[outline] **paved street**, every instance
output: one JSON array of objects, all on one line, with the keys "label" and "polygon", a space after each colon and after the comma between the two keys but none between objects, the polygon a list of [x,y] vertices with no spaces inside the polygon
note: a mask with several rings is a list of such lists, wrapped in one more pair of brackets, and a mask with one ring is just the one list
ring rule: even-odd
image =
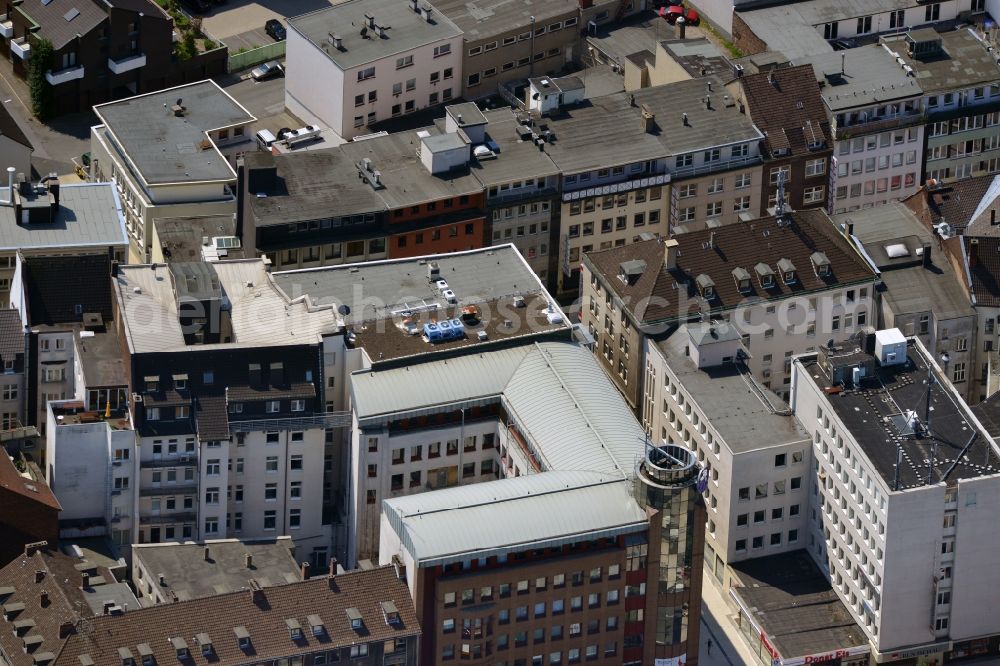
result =
[{"label": "paved street", "polygon": [[0,57],[0,101],[16,120],[34,146],[32,163],[37,174],[43,175],[53,171],[60,175],[72,174],[74,170],[71,158],[89,150],[90,143],[89,136],[91,126],[97,122],[93,113],[82,113],[59,117],[48,125],[41,124],[33,118],[30,112],[30,97],[26,83],[14,76],[10,62]]},{"label": "paved street", "polygon": [[[214,6],[210,13],[203,15],[203,27],[209,34],[230,44],[227,38],[260,29],[262,34],[264,25],[268,19],[289,17],[321,9],[335,3],[324,0],[229,0],[226,4]],[[268,36],[267,41],[261,42],[258,46],[268,43],[272,39]],[[235,48],[231,45],[234,51],[244,44],[236,44]]]}]

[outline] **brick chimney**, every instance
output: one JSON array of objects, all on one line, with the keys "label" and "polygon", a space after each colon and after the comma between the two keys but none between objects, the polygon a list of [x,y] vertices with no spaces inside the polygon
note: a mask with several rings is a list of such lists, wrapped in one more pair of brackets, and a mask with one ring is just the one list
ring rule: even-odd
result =
[{"label": "brick chimney", "polygon": [[246,552],[245,557],[245,566],[248,570],[253,568],[253,559],[252,554]]},{"label": "brick chimney", "polygon": [[308,580],[310,574],[310,570],[311,566],[309,562],[303,562],[300,567],[301,575],[301,580]]},{"label": "brick chimney", "polygon": [[679,248],[679,244],[677,240],[673,239],[668,239],[664,241],[664,250],[665,266],[668,271],[676,270],[677,266],[677,259]]},{"label": "brick chimney", "polygon": [[36,583],[41,583],[45,576],[45,570],[36,570],[34,574],[34,579]]}]

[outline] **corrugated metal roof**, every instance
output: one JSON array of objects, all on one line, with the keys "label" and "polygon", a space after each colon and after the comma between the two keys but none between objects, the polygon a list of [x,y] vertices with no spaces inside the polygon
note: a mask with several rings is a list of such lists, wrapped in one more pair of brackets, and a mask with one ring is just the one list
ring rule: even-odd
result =
[{"label": "corrugated metal roof", "polygon": [[648,525],[645,513],[629,493],[629,482],[599,472],[583,471],[554,471],[391,499],[384,501],[384,513],[389,524],[401,539],[404,546],[422,566],[438,565],[473,557],[486,557],[531,547],[549,547],[578,540],[581,534],[591,538],[621,534],[646,529]]},{"label": "corrugated metal roof", "polygon": [[533,347],[523,346],[502,350],[469,355],[376,372],[358,371],[352,375],[351,381],[354,409],[360,422],[383,415],[431,407],[450,403],[500,395],[507,383],[526,356],[533,351]]},{"label": "corrugated metal roof", "polygon": [[557,470],[580,469],[608,472],[616,470],[629,474],[643,453],[644,433],[621,397],[588,350],[573,344],[544,343],[535,345],[534,351],[524,359],[503,391],[508,408],[535,443],[543,459],[543,468]]}]

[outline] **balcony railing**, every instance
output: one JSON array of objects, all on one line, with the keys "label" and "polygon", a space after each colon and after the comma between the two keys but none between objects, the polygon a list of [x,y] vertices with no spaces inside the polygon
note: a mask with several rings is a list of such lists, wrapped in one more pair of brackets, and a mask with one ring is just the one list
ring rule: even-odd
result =
[{"label": "balcony railing", "polygon": [[702,164],[683,167],[679,167],[671,169],[671,175],[677,179],[686,178],[716,172],[729,170],[757,164],[761,162],[761,156],[747,156],[745,157],[724,160],[720,160]]},{"label": "balcony railing", "polygon": [[146,55],[141,53],[116,60],[110,57],[108,61],[108,66],[111,71],[116,74],[121,74],[146,66]]},{"label": "balcony railing", "polygon": [[2,14],[0,17],[0,36],[9,39],[13,36],[13,23],[7,14]]},{"label": "balcony railing", "polygon": [[861,136],[879,132],[888,131],[925,123],[927,118],[922,112],[914,111],[907,113],[899,113],[884,117],[870,118],[866,121],[858,122],[850,125],[840,126],[834,121],[832,129],[836,140],[848,139],[854,136]]},{"label": "balcony railing", "polygon": [[229,431],[234,432],[249,432],[299,430],[318,428],[350,427],[352,423],[351,412],[330,412],[328,413],[319,413],[307,416],[285,418],[237,421],[232,419],[229,423]]},{"label": "balcony railing", "polygon": [[196,456],[192,454],[180,457],[140,460],[140,469],[172,467],[186,467],[197,466],[198,460]]},{"label": "balcony railing", "polygon": [[159,514],[140,514],[140,524],[150,524],[155,525],[160,524],[193,523],[197,521],[197,515],[193,512],[183,512],[179,513]]},{"label": "balcony railing", "polygon": [[190,495],[197,494],[198,488],[197,484],[188,484],[169,484],[157,486],[146,487],[140,488],[140,497],[161,496]]},{"label": "balcony railing", "polygon": [[26,60],[30,57],[31,47],[26,37],[20,37],[22,38],[13,39],[10,44],[12,52],[17,56],[23,60]]},{"label": "balcony railing", "polygon": [[84,76],[84,68],[81,64],[76,66],[64,68],[56,71],[50,70],[46,73],[46,80],[52,85],[59,85],[73,80],[82,79]]}]

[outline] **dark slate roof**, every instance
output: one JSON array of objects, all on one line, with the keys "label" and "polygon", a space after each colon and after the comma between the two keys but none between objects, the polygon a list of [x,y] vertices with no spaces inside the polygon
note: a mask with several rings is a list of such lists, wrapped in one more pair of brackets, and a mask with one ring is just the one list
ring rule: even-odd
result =
[{"label": "dark slate roof", "polygon": [[823,141],[825,147],[832,146],[829,124],[817,81],[811,65],[777,69],[772,72],[747,75],[741,79],[749,114],[758,128],[767,135],[764,141],[765,149],[771,151],[780,147],[789,148],[792,156],[804,155],[814,152],[807,147],[811,141]]},{"label": "dark slate roof", "polygon": [[[355,644],[418,636],[421,632],[406,583],[397,578],[392,565],[375,569],[351,571],[332,578],[323,577],[261,589],[255,593],[247,590],[130,611],[120,616],[103,616],[92,618],[92,630],[71,635],[52,666],[81,666],[80,655],[88,655],[95,666],[122,666],[118,648],[127,647],[136,658],[138,644],[148,644],[157,664],[173,664],[178,660],[170,638],[185,638],[190,655],[186,662],[193,665],[246,663],[248,653],[240,648],[234,631],[237,626],[245,628],[250,637],[252,662],[264,662],[292,655],[342,648]],[[393,602],[401,618],[397,624],[389,625],[383,615],[381,602]],[[207,634],[212,644],[212,654],[206,659],[193,636]],[[290,619],[298,621],[302,629],[302,639],[292,641],[286,622]],[[364,628],[360,631],[352,629],[347,609],[358,609]],[[309,615],[318,615],[325,630],[320,638],[310,630]]]},{"label": "dark slate roof", "polygon": [[163,11],[156,3],[149,0],[102,0],[116,8],[136,12],[140,12],[147,16],[153,16],[159,18],[167,18]]},{"label": "dark slate roof", "polygon": [[971,278],[971,290],[977,306],[1000,307],[1000,237],[994,236],[971,238],[967,236],[962,239],[968,268]]},{"label": "dark slate roof", "polygon": [[995,438],[1000,437],[1000,391],[989,397],[985,400],[975,405],[971,406],[972,411],[990,435]]},{"label": "dark slate roof", "polygon": [[5,106],[0,105],[0,135],[8,137],[15,142],[25,146],[33,150],[33,146],[21,128]]},{"label": "dark slate roof", "polygon": [[[23,279],[26,285],[28,309],[28,322],[31,326],[82,322],[82,313],[100,313],[106,322],[113,319],[111,295],[110,260],[107,255],[82,255],[78,256],[35,257],[26,258],[23,267]],[[82,306],[77,314],[77,305]]]},{"label": "dark slate roof", "polygon": [[[825,290],[839,284],[848,284],[873,279],[874,274],[867,264],[835,227],[824,211],[810,210],[790,214],[790,223],[779,227],[773,217],[677,235],[679,250],[676,271],[666,271],[664,240],[657,238],[585,255],[584,261],[591,269],[604,276],[604,281],[622,300],[626,308],[638,322],[666,322],[696,315],[707,306],[716,312],[731,309],[747,299],[775,299]],[[636,259],[645,261],[647,268],[632,284],[626,284],[616,277],[621,263]],[[714,280],[715,296],[709,303],[697,295],[695,280],[702,273]],[[816,251],[824,252],[830,262],[831,272],[826,278],[819,277],[814,270],[810,257]],[[754,267],[760,262],[767,264],[775,274],[774,288],[763,290]],[[798,278],[794,284],[786,285],[781,278],[777,262],[786,258],[794,264]],[[740,293],[732,271],[740,267],[751,275],[751,290],[745,294]]]},{"label": "dark slate roof", "polygon": [[228,397],[230,401],[245,401],[270,400],[296,398],[313,398],[317,395],[315,387],[312,383],[302,382],[282,387],[276,386],[263,387],[233,386],[228,387]]},{"label": "dark slate roof", "polygon": [[52,0],[48,2],[41,0],[24,0],[15,10],[27,15],[41,27],[35,35],[50,40],[57,51],[77,36],[89,33],[106,19],[108,13],[94,0]]},{"label": "dark slate roof", "polygon": [[25,349],[24,334],[18,310],[11,308],[2,308],[0,312],[0,362],[15,359],[18,354],[23,354]]}]

